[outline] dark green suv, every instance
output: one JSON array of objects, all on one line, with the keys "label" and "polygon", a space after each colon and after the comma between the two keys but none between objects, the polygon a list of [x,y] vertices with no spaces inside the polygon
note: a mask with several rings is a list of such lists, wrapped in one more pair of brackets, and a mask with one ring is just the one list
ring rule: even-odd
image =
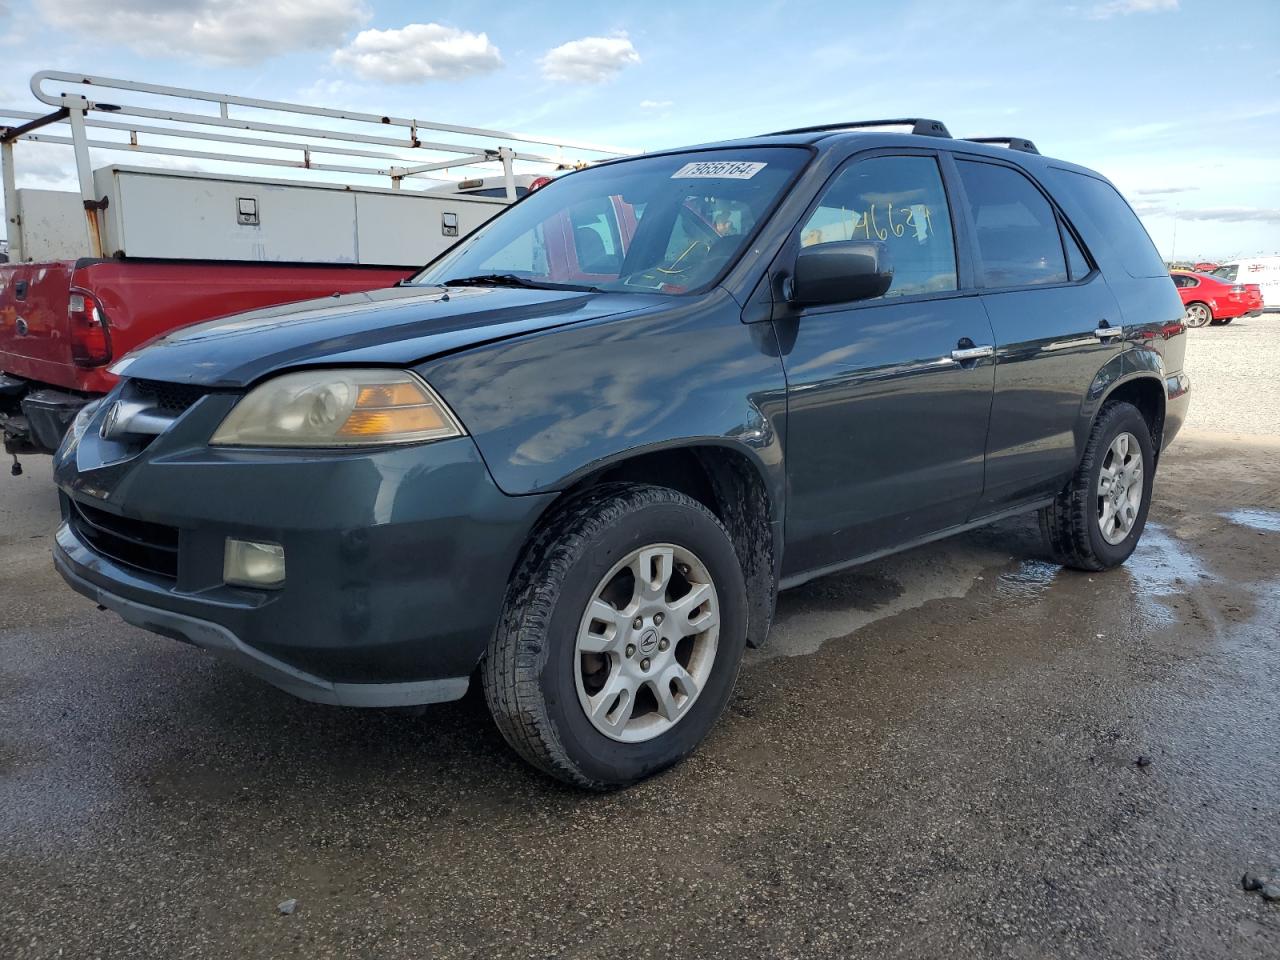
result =
[{"label": "dark green suv", "polygon": [[478,674],[503,735],[527,760],[570,782],[594,789],[630,783],[678,761],[701,741],[727,704],[745,647],[766,640],[777,591],[852,564],[1024,511],[1038,510],[1051,547],[1066,565],[1099,571],[1124,562],[1142,533],[1159,455],[1180,427],[1188,405],[1182,305],[1158,255],[1127,203],[1099,174],[1039,155],[1027,141],[976,142],[951,138],[939,122],[910,120],[911,133],[885,132],[885,122],[839,124],[615,161],[570,174],[523,198],[401,286],[241,315],[185,329],[119,362],[120,387],[81,414],[55,460],[63,514],[54,561],[71,586],[135,624],[206,648],[290,692],[317,701],[358,706],[414,705],[459,698]]}]

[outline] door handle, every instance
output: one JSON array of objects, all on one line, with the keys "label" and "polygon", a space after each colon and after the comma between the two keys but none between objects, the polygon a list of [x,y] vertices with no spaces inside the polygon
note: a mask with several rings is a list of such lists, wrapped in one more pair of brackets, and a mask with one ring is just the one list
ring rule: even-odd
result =
[{"label": "door handle", "polygon": [[950,355],[952,360],[959,362],[965,362],[992,356],[994,355],[994,346],[989,345],[953,349]]},{"label": "door handle", "polygon": [[1094,330],[1094,336],[1104,342],[1110,339],[1124,336],[1124,326],[1113,327],[1109,326],[1105,320]]}]

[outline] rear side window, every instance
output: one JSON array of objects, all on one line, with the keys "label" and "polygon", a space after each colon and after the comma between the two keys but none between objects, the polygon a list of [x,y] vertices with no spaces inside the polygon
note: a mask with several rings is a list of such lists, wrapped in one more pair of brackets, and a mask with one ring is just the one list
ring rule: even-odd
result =
[{"label": "rear side window", "polygon": [[[1096,234],[1107,238],[1124,269],[1133,277],[1161,277],[1167,275],[1166,267],[1144,227],[1127,203],[1111,185],[1093,177],[1071,171],[1055,168],[1052,173],[1056,184],[1064,188],[1075,202],[1075,206],[1089,222]],[[1071,217],[1083,228],[1074,210]],[[1092,236],[1086,230],[1086,239]]]},{"label": "rear side window", "polygon": [[886,298],[953,291],[957,288],[956,263],[953,236],[946,196],[936,159],[928,156],[882,156],[855,162],[837,176],[800,232],[801,246],[850,240],[877,240],[885,243],[893,271],[893,281]]},{"label": "rear side window", "polygon": [[1071,233],[1064,225],[1062,229],[1063,240],[1066,251],[1070,275],[1073,280],[1078,280],[1088,275],[1092,269],[1080,246]]},{"label": "rear side window", "polygon": [[1047,200],[1027,177],[1008,167],[987,163],[959,160],[957,164],[976,231],[984,286],[1005,287],[1067,282],[1068,276],[1057,216]]}]

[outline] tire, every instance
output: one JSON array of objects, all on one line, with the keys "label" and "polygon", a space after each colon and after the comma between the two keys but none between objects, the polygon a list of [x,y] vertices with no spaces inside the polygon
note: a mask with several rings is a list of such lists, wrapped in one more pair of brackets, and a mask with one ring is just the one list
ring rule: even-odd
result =
[{"label": "tire", "polygon": [[[1115,402],[1104,407],[1095,421],[1081,460],[1071,479],[1051,504],[1040,511],[1040,525],[1055,560],[1065,566],[1083,571],[1100,571],[1113,568],[1125,562],[1135,549],[1144,528],[1150,503],[1155,467],[1153,444],[1147,423],[1137,408],[1127,402]],[[1100,493],[1104,469],[1115,468],[1117,461],[1112,447],[1123,434],[1135,441],[1140,455],[1140,483],[1129,468],[1127,478],[1116,487],[1114,479],[1107,482],[1107,489]],[[1132,524],[1127,531],[1122,531],[1123,522],[1115,519],[1131,503],[1135,490],[1140,490],[1140,500],[1133,509]],[[1106,502],[1112,503],[1112,521],[1106,521]],[[1110,531],[1104,534],[1104,521]],[[1122,506],[1117,510],[1117,496]]]},{"label": "tire", "polygon": [[[629,785],[679,762],[698,746],[723,712],[735,684],[747,638],[747,600],[742,569],[728,532],[711,512],[692,498],[665,487],[613,482],[589,490],[557,511],[530,540],[508,588],[502,618],[490,643],[481,671],[488,706],[504,738],[528,763],[577,787],[601,790]],[[690,681],[700,679],[692,696],[679,679],[668,680],[667,714],[658,702],[659,677],[676,677],[673,658],[693,656],[682,667]],[[668,587],[646,594],[636,571],[653,557],[654,570],[668,572]],[[691,599],[694,582],[712,587],[707,604],[678,611],[680,590]],[[589,620],[588,605],[620,588],[608,604],[623,615]],[[718,605],[718,627],[675,640],[690,622],[701,624]],[[641,682],[612,708],[588,710],[639,677]],[[583,652],[583,642],[617,644],[607,652]],[[624,711],[628,717],[611,734],[605,730]],[[647,625],[636,631],[629,609]],[[661,642],[652,635],[664,623]]]},{"label": "tire", "polygon": [[1185,309],[1187,327],[1197,328],[1206,326],[1213,322],[1214,318],[1211,308],[1205,303],[1196,301],[1187,305]]}]

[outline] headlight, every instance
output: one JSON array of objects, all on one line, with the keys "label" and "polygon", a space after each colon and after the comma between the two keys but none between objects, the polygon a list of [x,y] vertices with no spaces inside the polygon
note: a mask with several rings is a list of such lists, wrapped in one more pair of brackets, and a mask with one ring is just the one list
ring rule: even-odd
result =
[{"label": "headlight", "polygon": [[336,447],[410,443],[460,436],[465,432],[447,407],[425,382],[410,372],[378,369],[306,371],[279,376],[256,387],[236,405],[215,432],[210,442],[215,445],[310,447]]},{"label": "headlight", "polygon": [[88,403],[81,407],[73,421],[71,428],[69,432],[73,442],[78,442],[86,430],[90,421],[103,401],[101,398]]}]

